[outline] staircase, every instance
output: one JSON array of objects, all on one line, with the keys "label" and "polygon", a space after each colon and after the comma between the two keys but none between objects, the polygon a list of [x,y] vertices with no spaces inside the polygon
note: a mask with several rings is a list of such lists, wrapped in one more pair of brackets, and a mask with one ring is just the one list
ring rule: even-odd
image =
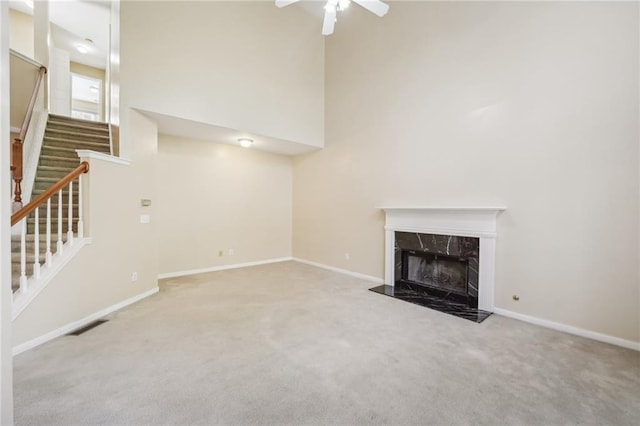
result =
[{"label": "staircase", "polygon": [[[110,141],[108,124],[65,117],[50,114],[48,119],[35,177],[31,200],[36,197],[75,169],[80,163],[76,150],[80,149],[89,150],[110,154]],[[27,221],[26,250],[26,277],[32,276],[35,260],[35,214],[31,214]],[[20,249],[21,235],[12,235],[12,288],[14,293],[19,287],[21,269],[20,258]],[[45,263],[46,246],[46,233],[47,209],[46,204],[38,209],[39,219],[38,223],[39,231],[39,264]],[[51,252],[55,254],[57,250],[58,232],[58,196],[54,196],[51,200]],[[68,221],[68,190],[63,193],[64,198],[62,213],[63,224],[62,241],[67,241]],[[78,188],[76,184],[73,190],[72,225],[73,233],[77,235],[78,205]]]}]

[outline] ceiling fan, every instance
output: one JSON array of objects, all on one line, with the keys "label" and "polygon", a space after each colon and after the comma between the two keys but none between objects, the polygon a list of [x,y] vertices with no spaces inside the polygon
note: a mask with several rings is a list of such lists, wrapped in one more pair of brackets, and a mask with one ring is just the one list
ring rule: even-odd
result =
[{"label": "ceiling fan", "polygon": [[[331,35],[334,31],[335,23],[337,19],[337,13],[346,9],[350,5],[351,0],[328,0],[324,7],[325,11],[322,32],[323,35]],[[389,11],[389,6],[380,0],[353,0],[357,4],[380,17],[384,16]],[[275,0],[276,6],[281,8],[301,0]]]}]

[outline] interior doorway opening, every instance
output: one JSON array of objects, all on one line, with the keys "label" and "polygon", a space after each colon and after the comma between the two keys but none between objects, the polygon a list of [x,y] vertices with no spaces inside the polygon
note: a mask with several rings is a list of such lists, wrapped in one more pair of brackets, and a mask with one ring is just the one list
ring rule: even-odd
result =
[{"label": "interior doorway opening", "polygon": [[84,75],[72,73],[72,85],[71,114],[73,118],[95,121],[103,121],[102,108],[103,80]]}]

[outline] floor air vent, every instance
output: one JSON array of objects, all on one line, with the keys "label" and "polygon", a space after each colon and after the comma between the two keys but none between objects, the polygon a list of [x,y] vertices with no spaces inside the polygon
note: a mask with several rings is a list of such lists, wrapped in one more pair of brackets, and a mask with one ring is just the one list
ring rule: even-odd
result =
[{"label": "floor air vent", "polygon": [[67,334],[67,335],[74,336],[78,336],[108,321],[108,320],[101,319],[92,322],[85,326]]}]

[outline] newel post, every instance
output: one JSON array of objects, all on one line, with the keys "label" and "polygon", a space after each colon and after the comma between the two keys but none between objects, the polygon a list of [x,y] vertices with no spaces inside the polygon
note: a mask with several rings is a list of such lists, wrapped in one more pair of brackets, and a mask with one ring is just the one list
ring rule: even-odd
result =
[{"label": "newel post", "polygon": [[14,213],[21,208],[23,205],[21,194],[22,194],[21,184],[23,177],[23,141],[19,138],[15,138],[12,144],[11,157],[11,165],[12,177],[15,183],[14,190],[14,196],[12,208],[12,213]]}]

